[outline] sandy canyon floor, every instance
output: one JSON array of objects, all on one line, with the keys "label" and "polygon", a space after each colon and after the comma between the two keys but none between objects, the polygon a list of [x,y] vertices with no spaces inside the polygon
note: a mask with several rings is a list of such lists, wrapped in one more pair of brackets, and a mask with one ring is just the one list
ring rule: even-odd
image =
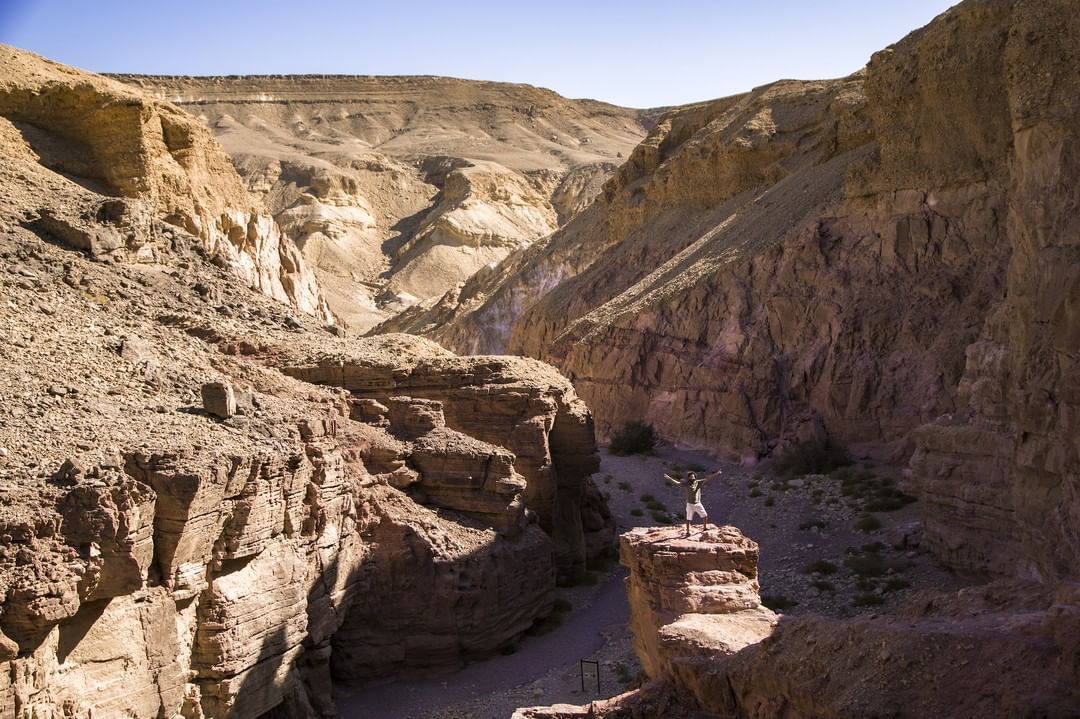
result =
[{"label": "sandy canyon floor", "polygon": [[[917,503],[895,511],[867,513],[864,500],[834,476],[811,475],[784,482],[768,472],[713,460],[698,453],[662,446],[654,456],[617,457],[602,450],[602,464],[597,479],[617,520],[619,533],[634,527],[682,521],[682,491],[661,481],[662,474],[723,467],[724,474],[706,486],[703,497],[712,522],[736,525],[761,545],[760,576],[762,597],[776,610],[789,613],[812,612],[836,617],[887,611],[921,589],[955,589],[966,583],[917,549]],[[560,703],[580,704],[618,694],[632,686],[640,670],[626,625],[629,614],[623,583],[626,571],[614,562],[591,572],[588,584],[559,588],[559,606],[567,610],[541,634],[528,636],[505,650],[505,654],[474,663],[446,676],[397,680],[370,686],[336,683],[338,709],[343,719],[358,719],[377,714],[405,719],[506,719],[520,706]],[[848,471],[872,483],[891,478],[903,487],[899,468],[855,464]],[[590,673],[582,690],[581,659],[600,662],[600,690]],[[875,517],[881,526],[873,529],[867,517]]]}]

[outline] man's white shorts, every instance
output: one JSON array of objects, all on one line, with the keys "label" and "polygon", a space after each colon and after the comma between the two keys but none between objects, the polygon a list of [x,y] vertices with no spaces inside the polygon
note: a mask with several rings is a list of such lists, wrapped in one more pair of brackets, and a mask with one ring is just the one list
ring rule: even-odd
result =
[{"label": "man's white shorts", "polygon": [[688,522],[693,521],[695,515],[699,516],[703,519],[707,519],[707,513],[704,507],[701,503],[686,503],[686,517]]}]

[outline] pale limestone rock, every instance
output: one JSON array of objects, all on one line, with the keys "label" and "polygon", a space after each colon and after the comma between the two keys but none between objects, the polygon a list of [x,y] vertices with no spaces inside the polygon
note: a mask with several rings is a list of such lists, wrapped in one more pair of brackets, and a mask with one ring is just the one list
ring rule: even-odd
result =
[{"label": "pale limestone rock", "polygon": [[[230,161],[207,128],[177,108],[123,84],[45,60],[8,46],[0,47],[0,115],[16,124],[40,148],[49,147],[43,165],[92,179],[101,192],[95,205],[74,214],[47,209],[41,213],[42,230],[92,254],[113,253],[126,245],[129,236],[145,243],[149,233],[136,230],[149,224],[149,214],[195,236],[206,251],[220,256],[224,265],[251,286],[306,313],[332,319],[313,276],[293,242],[283,236],[275,223],[248,194]],[[106,199],[105,195],[119,195],[126,200]]]}]

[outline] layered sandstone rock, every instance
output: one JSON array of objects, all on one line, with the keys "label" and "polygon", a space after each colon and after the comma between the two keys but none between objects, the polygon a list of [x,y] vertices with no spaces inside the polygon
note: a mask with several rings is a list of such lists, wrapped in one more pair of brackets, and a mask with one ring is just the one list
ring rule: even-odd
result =
[{"label": "layered sandstone rock", "polygon": [[[604,504],[588,478],[600,466],[593,436],[591,412],[577,396],[569,382],[551,367],[529,359],[506,357],[456,357],[430,342],[402,335],[387,335],[351,345],[327,343],[306,355],[284,347],[288,355],[278,360],[287,374],[312,383],[342,387],[363,402],[358,417],[370,412],[370,400],[385,404],[400,395],[437,402],[438,410],[417,428],[422,432],[421,457],[439,442],[453,441],[441,425],[485,443],[506,447],[512,454],[484,460],[469,480],[498,498],[524,481],[523,502],[554,539],[561,569],[572,576],[583,571],[587,557],[606,551],[614,540],[612,518],[599,510]],[[454,487],[436,487],[434,479],[431,493],[417,485],[433,502],[448,501],[453,508],[484,513],[493,511],[479,493],[459,502],[451,500]],[[494,500],[507,511],[515,510],[503,500]],[[462,447],[461,452],[476,456],[476,449]],[[396,424],[391,405],[390,425]]]},{"label": "layered sandstone rock", "polygon": [[[588,411],[553,369],[531,360],[462,360],[427,342],[352,340],[246,286],[211,257],[196,237],[132,215],[122,222],[124,247],[158,247],[147,232],[169,232],[168,263],[119,261],[118,249],[99,256],[0,221],[0,334],[0,366],[7,381],[0,391],[0,714],[17,719],[47,716],[319,717],[335,715],[331,691],[333,677],[370,678],[398,672],[443,670],[502,648],[551,610],[557,573],[583,570],[586,552],[611,551],[612,525],[599,494],[585,479],[597,462]],[[329,357],[342,351],[369,359],[385,391],[366,398],[292,379],[277,368],[296,365],[295,356]],[[31,164],[0,163],[5,219],[29,190],[17,174]],[[538,510],[529,506],[530,479]]]},{"label": "layered sandstone rock", "polygon": [[[993,108],[1011,151],[1004,154],[1008,199],[1002,219],[1011,254],[1004,300],[988,315],[977,341],[968,346],[956,412],[918,430],[912,466],[927,504],[927,541],[935,552],[957,567],[978,572],[1003,572],[1046,581],[1074,578],[1080,573],[1080,449],[1077,419],[1080,402],[1080,304],[1080,196],[1075,179],[1080,173],[1080,136],[1076,103],[1080,81],[1072,70],[1080,56],[1077,40],[1080,22],[1064,2],[1019,2],[1009,8],[1007,36],[999,38],[997,81],[1001,94]],[[1003,533],[1017,540],[991,549]]]},{"label": "layered sandstone rock", "polygon": [[150,214],[198,238],[205,250],[249,285],[304,312],[331,319],[314,278],[293,244],[247,193],[228,158],[209,131],[184,112],[119,83],[47,61],[43,58],[5,46],[0,49],[0,121],[5,126],[4,163],[19,163],[5,172],[22,173],[23,181],[7,201],[41,217],[41,231],[95,255],[124,250],[119,259],[151,259],[143,246],[157,239],[144,228],[129,228],[121,234],[112,228],[129,205],[102,196],[134,198],[144,203]]},{"label": "layered sandstone rock", "polygon": [[679,691],[691,693],[702,706],[710,706],[712,688],[707,684],[708,668],[723,658],[762,640],[771,633],[778,617],[761,604],[757,580],[758,546],[733,527],[719,527],[685,537],[681,527],[635,529],[620,538],[620,561],[631,571],[626,583],[631,612],[630,627],[634,637],[634,648],[649,679],[672,681]]},{"label": "layered sandstone rock", "polygon": [[588,204],[621,155],[628,154],[651,122],[651,114],[587,100],[568,100],[540,87],[429,77],[265,76],[202,78],[121,76],[121,80],[199,114],[232,156],[250,189],[260,195],[315,269],[335,311],[355,327],[365,329],[417,303],[434,300],[476,272],[555,230]]}]

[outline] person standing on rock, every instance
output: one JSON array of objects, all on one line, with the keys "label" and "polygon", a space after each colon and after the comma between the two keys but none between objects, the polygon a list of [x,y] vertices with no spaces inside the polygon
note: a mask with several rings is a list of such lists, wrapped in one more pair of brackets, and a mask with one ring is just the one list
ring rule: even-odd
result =
[{"label": "person standing on rock", "polygon": [[664,480],[683,488],[686,496],[686,536],[690,536],[691,530],[691,525],[695,515],[700,515],[702,522],[702,530],[706,531],[708,524],[708,515],[701,501],[701,486],[723,473],[720,468],[711,474],[704,477],[698,478],[694,472],[688,472],[684,480],[676,479],[665,473]]}]

